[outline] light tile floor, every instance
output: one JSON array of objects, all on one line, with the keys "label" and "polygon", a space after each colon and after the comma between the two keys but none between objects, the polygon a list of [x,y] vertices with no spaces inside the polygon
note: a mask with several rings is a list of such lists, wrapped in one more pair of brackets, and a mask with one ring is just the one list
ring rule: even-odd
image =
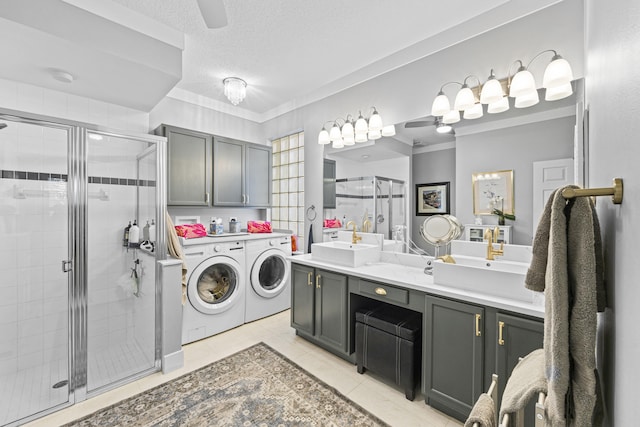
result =
[{"label": "light tile floor", "polygon": [[261,341],[267,344],[392,426],[413,427],[448,427],[461,426],[461,423],[425,405],[423,397],[419,394],[413,402],[407,400],[402,390],[393,387],[384,381],[367,373],[363,375],[357,374],[355,366],[297,336],[290,326],[290,313],[288,310],[273,316],[247,324],[203,340],[184,346],[185,367],[167,374],[157,373],[74,405],[28,424],[28,427],[61,425],[172,379],[239,351]]}]

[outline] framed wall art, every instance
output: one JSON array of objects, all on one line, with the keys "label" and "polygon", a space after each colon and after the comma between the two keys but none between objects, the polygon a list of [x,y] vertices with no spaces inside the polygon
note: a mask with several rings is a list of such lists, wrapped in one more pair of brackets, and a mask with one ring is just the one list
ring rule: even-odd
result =
[{"label": "framed wall art", "polygon": [[492,215],[495,208],[506,214],[514,215],[514,198],[513,175],[513,170],[503,170],[499,171],[474,173],[472,176],[473,194],[473,209],[474,215]]},{"label": "framed wall art", "polygon": [[437,183],[416,184],[416,215],[421,215],[450,214],[450,182],[441,182]]}]

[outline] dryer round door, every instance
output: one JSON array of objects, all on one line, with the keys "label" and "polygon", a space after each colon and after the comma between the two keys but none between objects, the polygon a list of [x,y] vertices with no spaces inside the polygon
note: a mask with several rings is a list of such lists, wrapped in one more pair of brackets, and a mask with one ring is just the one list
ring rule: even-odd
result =
[{"label": "dryer round door", "polygon": [[272,298],[278,295],[285,289],[290,273],[290,266],[283,252],[276,249],[268,249],[260,254],[252,264],[250,281],[253,289],[259,295],[266,298]]},{"label": "dryer round door", "polygon": [[244,304],[242,299],[243,293],[241,272],[239,263],[234,259],[224,256],[216,256],[207,259],[198,265],[190,275],[187,287],[188,300],[194,308],[204,314],[217,314],[225,311],[237,304]]}]

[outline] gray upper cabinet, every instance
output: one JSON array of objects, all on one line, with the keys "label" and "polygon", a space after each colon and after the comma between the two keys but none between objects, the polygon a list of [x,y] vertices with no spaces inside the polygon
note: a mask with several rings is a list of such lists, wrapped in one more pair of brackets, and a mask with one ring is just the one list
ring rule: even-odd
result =
[{"label": "gray upper cabinet", "polygon": [[336,161],[328,159],[324,159],[323,168],[323,206],[325,209],[330,208],[336,208]]},{"label": "gray upper cabinet", "polygon": [[213,146],[213,161],[214,165],[213,188],[213,205],[218,206],[236,206],[269,207],[271,200],[271,147],[215,136]]},{"label": "gray upper cabinet", "polygon": [[211,172],[212,168],[211,164],[212,136],[202,133],[164,125],[156,129],[155,133],[167,137],[167,204],[181,206],[208,206],[210,202],[212,176]]}]

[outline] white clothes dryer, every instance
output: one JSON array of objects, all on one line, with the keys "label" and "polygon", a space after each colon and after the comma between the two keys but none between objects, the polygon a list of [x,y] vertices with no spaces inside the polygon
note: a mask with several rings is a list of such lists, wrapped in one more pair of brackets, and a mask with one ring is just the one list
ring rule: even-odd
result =
[{"label": "white clothes dryer", "polygon": [[232,241],[197,244],[183,247],[188,271],[187,292],[187,301],[183,307],[182,344],[199,340],[244,324],[245,304],[245,260],[244,241]]},{"label": "white clothes dryer", "polygon": [[250,239],[246,240],[247,272],[249,286],[247,286],[246,299],[245,323],[266,317],[290,308],[291,302],[290,280],[291,268],[288,258],[292,254],[291,247],[291,235],[282,234],[277,236],[269,236],[268,238]]}]

